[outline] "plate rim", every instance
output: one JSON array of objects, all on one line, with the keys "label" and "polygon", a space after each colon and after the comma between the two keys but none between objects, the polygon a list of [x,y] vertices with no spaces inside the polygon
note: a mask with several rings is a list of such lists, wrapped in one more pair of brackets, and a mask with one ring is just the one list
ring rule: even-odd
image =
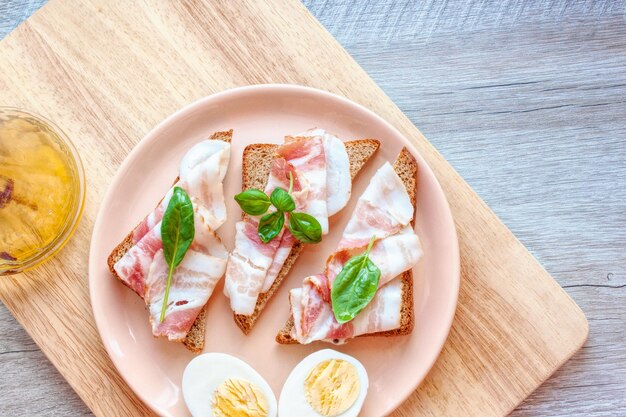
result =
[{"label": "plate rim", "polygon": [[[457,310],[461,278],[460,257],[460,250],[457,230],[447,197],[434,172],[418,151],[416,145],[390,123],[373,111],[363,105],[340,95],[324,90],[302,85],[290,84],[271,83],[240,86],[227,89],[200,98],[184,106],[168,116],[156,125],[137,142],[116,170],[112,180],[99,206],[91,235],[88,265],[88,277],[89,299],[99,337],[106,351],[118,374],[126,384],[145,406],[160,416],[165,416],[161,411],[154,407],[149,399],[129,381],[119,367],[114,355],[111,343],[106,340],[103,333],[104,324],[101,314],[97,311],[93,301],[96,296],[92,281],[97,274],[95,257],[97,256],[93,238],[100,234],[103,227],[104,208],[108,206],[115,195],[113,190],[117,189],[122,179],[121,173],[127,171],[137,154],[139,154],[165,130],[171,127],[186,114],[190,114],[214,101],[236,98],[237,95],[265,91],[292,93],[325,97],[356,108],[372,117],[402,138],[406,147],[415,155],[419,155],[431,172],[436,186],[443,197],[445,202],[445,211],[444,215],[450,219],[452,224],[453,244],[450,249],[453,260],[452,288],[453,306],[451,311],[447,318],[445,335],[437,344],[436,354],[430,360],[419,377],[419,381],[413,390],[402,396],[398,402],[399,408],[422,384],[440,356],[445,343],[448,339]],[[387,415],[395,410],[391,410]]]}]

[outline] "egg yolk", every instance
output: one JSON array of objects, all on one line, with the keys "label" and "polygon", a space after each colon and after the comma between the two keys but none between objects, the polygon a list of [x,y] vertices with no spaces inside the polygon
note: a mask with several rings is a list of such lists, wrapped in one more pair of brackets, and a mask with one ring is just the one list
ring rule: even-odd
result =
[{"label": "egg yolk", "polygon": [[228,379],[219,386],[215,392],[213,400],[213,417],[267,417],[269,408],[267,399],[259,387],[245,380],[237,379]]},{"label": "egg yolk", "polygon": [[360,389],[360,381],[355,367],[347,361],[335,359],[331,359],[320,363],[311,370],[307,376],[304,383],[304,388],[306,400],[313,409],[322,416],[329,417],[340,415],[352,406],[357,399]]}]

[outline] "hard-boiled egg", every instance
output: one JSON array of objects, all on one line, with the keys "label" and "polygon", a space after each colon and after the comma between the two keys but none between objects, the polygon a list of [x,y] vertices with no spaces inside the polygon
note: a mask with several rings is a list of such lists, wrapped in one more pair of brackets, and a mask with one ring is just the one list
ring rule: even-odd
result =
[{"label": "hard-boiled egg", "polygon": [[268,384],[261,375],[245,362],[235,357],[220,353],[207,353],[194,358],[187,366],[183,374],[182,385],[183,396],[186,404],[193,417],[277,417],[277,403],[276,398]]},{"label": "hard-boiled egg", "polygon": [[365,369],[359,361],[352,357],[330,349],[324,349],[316,352],[303,359],[293,370],[284,384],[279,401],[279,416],[314,417],[357,417],[363,405],[368,389],[368,377]]}]

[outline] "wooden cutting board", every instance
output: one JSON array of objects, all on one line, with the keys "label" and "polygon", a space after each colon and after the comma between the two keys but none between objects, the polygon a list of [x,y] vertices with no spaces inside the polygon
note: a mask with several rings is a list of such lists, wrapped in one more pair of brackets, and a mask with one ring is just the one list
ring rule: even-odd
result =
[{"label": "wooden cutting board", "polygon": [[440,181],[450,203],[459,236],[462,261],[462,282],[457,313],[450,336],[436,365],[420,388],[394,415],[465,415],[498,416],[507,414],[581,347],[588,333],[588,323],[578,307],[384,93],[298,1],[197,1],[53,0],[0,43],[0,104],[28,109],[53,120],[76,142],[85,164],[88,191],[85,213],[75,236],[55,259],[27,274],[0,279],[0,298],[97,416],[127,416],[152,415],[122,381],[102,347],[92,315],[88,294],[87,275],[89,239],[99,204],[119,164],[142,137],[162,119],[193,100],[231,87],[261,83],[294,83],[320,88],[345,96],[374,110],[413,141]]}]

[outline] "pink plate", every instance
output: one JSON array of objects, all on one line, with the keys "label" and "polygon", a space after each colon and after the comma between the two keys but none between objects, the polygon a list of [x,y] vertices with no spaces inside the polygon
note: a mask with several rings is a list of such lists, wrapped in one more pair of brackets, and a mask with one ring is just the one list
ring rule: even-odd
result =
[{"label": "pink plate", "polygon": [[[156,412],[163,416],[189,416],[181,394],[181,380],[184,367],[194,356],[181,345],[152,337],[143,302],[130,290],[114,279],[107,267],[106,259],[112,249],[156,204],[166,191],[177,174],[178,162],[187,149],[216,131],[234,129],[231,160],[225,184],[229,219],[219,232],[227,248],[232,248],[235,222],[240,218],[240,210],[232,198],[241,188],[241,159],[244,146],[253,143],[280,143],[285,136],[319,126],[345,139],[378,138],[382,147],[355,180],[352,198],[348,206],[330,221],[331,231],[321,244],[306,248],[288,277],[267,307],[250,334],[246,337],[235,324],[220,284],[209,302],[207,333],[205,351],[228,353],[245,360],[267,380],[278,399],[284,381],[297,363],[313,351],[330,347],[354,356],[365,365],[370,379],[370,389],[361,415],[365,417],[390,414],[416,389],[434,363],[447,337],[456,308],[460,277],[459,249],[453,220],[444,194],[432,172],[408,140],[389,124],[371,111],[346,99],[320,90],[290,85],[260,85],[233,89],[201,99],[174,114],[158,125],[139,143],[122,164],[100,208],[91,240],[89,271],[90,293],[95,319],[104,344],[117,369],[136,394]],[[288,317],[287,290],[301,284],[303,277],[322,271],[325,259],[337,243],[358,197],[362,193],[375,170],[386,160],[393,161],[404,145],[418,158],[419,173],[416,229],[423,243],[424,256],[414,271],[415,330],[410,336],[389,338],[360,338],[338,347],[320,343],[304,346],[278,345],[273,339]]]}]

